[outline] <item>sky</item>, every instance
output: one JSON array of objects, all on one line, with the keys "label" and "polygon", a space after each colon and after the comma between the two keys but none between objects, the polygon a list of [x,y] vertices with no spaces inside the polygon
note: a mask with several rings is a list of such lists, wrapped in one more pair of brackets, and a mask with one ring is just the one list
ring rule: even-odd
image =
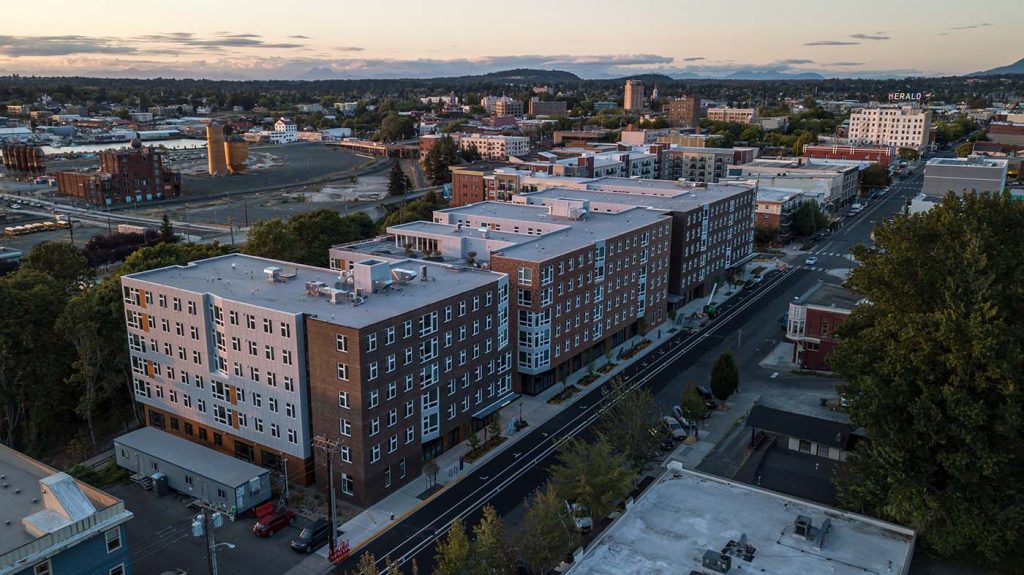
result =
[{"label": "sky", "polygon": [[0,25],[0,74],[239,79],[413,78],[466,75],[518,68],[559,69],[587,78],[614,78],[643,73],[661,73],[676,77],[723,77],[742,69],[788,73],[816,72],[828,77],[887,77],[957,75],[1009,64],[1024,57],[1019,31],[1024,29],[1020,0],[991,0],[955,3],[945,0],[861,0],[857,2],[736,0],[717,2],[682,0],[519,0],[510,2],[447,0],[149,0],[50,0],[41,8],[23,0],[4,7]]}]

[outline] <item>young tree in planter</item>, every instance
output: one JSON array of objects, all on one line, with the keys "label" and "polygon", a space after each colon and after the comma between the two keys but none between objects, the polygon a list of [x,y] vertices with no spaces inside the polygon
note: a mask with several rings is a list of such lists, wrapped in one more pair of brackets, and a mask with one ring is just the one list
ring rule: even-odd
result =
[{"label": "young tree in planter", "polygon": [[475,538],[471,546],[471,553],[473,565],[472,573],[482,575],[511,575],[512,571],[511,558],[509,551],[504,524],[493,506],[488,504],[483,509],[483,515],[480,522],[473,528]]},{"label": "young tree in planter", "polygon": [[731,352],[727,351],[719,356],[711,371],[710,382],[710,388],[713,394],[720,400],[726,400],[739,388],[739,371]]},{"label": "young tree in planter", "polygon": [[376,565],[376,559],[372,552],[367,552],[362,554],[357,566],[356,575],[379,575],[379,571]]},{"label": "young tree in planter", "polygon": [[461,519],[457,518],[452,523],[446,538],[438,543],[435,558],[436,568],[432,571],[436,575],[462,575],[468,572],[471,565],[471,546],[464,526]]},{"label": "young tree in planter", "polygon": [[477,432],[475,431],[470,431],[467,440],[471,453],[476,452],[479,448],[481,444],[481,441]]},{"label": "young tree in planter", "polygon": [[[680,408],[683,417],[696,425],[699,421],[703,419],[706,409],[703,400],[693,384],[685,386],[680,402]],[[699,433],[695,428],[695,438],[699,439]]]},{"label": "young tree in planter", "polygon": [[567,517],[567,511],[564,500],[560,498],[552,484],[548,483],[544,488],[536,491],[532,500],[527,502],[523,528],[517,540],[518,553],[528,565],[531,573],[538,574],[548,573],[552,569],[571,551],[579,545],[580,537],[571,517]]},{"label": "young tree in planter", "polygon": [[501,433],[500,415],[500,411],[494,413],[488,425],[486,430],[488,434],[487,441],[494,437],[499,437]]},{"label": "young tree in planter", "polygon": [[634,473],[638,473],[658,447],[659,438],[650,431],[659,424],[660,416],[654,399],[650,392],[641,388],[630,389],[617,377],[603,392],[609,406],[598,419],[595,428],[598,434],[618,453],[622,454],[629,463]]}]

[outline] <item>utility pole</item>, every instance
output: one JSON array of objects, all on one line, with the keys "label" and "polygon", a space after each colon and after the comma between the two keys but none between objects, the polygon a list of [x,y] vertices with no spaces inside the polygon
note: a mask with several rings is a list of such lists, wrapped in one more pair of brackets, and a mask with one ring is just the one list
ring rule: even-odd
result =
[{"label": "utility pole", "polygon": [[333,476],[333,459],[338,451],[339,441],[330,439],[324,435],[314,436],[312,443],[313,447],[323,452],[327,460],[328,470],[328,481],[330,485],[330,516],[331,532],[329,540],[329,556],[333,555],[335,549],[337,532],[336,515],[336,507],[335,484]]},{"label": "utility pole", "polygon": [[289,495],[288,469],[288,461],[287,458],[283,458],[284,477],[283,500],[287,502]]},{"label": "utility pole", "polygon": [[234,231],[232,223],[232,217],[230,200],[229,199],[228,206],[227,223],[229,228],[231,245],[234,246],[235,243],[234,238]]}]

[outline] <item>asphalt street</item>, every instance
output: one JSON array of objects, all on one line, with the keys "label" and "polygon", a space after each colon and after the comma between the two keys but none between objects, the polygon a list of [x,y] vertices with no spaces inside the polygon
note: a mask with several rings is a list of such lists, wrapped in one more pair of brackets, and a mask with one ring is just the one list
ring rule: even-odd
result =
[{"label": "asphalt street", "polygon": [[[698,381],[705,379],[718,352],[728,347],[738,350],[741,373],[756,374],[753,385],[768,385],[757,380],[768,376],[756,363],[782,336],[779,320],[793,298],[805,292],[818,282],[829,279],[825,272],[833,268],[850,268],[856,264],[845,256],[855,244],[869,244],[872,225],[902,210],[908,198],[913,197],[921,187],[920,171],[905,180],[895,183],[890,190],[872,202],[859,215],[848,218],[840,228],[808,253],[820,258],[815,266],[802,265],[803,256],[786,272],[776,272],[754,288],[743,292],[719,308],[719,316],[696,335],[680,334],[650,352],[646,365],[642,362],[629,367],[623,374],[629,385],[648,387],[664,407],[676,404],[683,385],[691,375]],[[453,519],[459,516],[467,526],[478,522],[483,505],[492,504],[501,516],[512,512],[539,486],[547,480],[549,467],[556,461],[556,451],[563,438],[584,435],[606,405],[600,388],[586,390],[581,399],[547,422],[533,429],[511,448],[499,453],[473,473],[425,503],[368,542],[347,561],[335,568],[340,573],[354,569],[362,552],[373,552],[381,568],[386,556],[404,565],[415,559],[421,573],[431,573],[436,542],[444,537]],[[771,385],[802,386],[815,389],[835,383],[814,378],[799,378],[781,374],[771,381]]]}]

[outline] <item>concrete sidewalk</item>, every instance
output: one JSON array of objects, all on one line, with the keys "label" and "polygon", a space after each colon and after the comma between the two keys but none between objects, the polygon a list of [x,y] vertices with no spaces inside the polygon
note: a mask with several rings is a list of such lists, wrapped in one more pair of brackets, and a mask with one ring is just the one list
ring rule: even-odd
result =
[{"label": "concrete sidewalk", "polygon": [[[563,390],[563,386],[555,385],[534,396],[524,395],[501,410],[499,414],[502,434],[508,439],[474,462],[459,462],[469,450],[467,441],[451,448],[434,459],[439,468],[437,483],[440,489],[431,490],[430,480],[425,474],[411,481],[391,495],[363,511],[340,526],[340,541],[347,541],[353,555],[357,554],[360,547],[379,533],[410,514],[438,493],[454,485],[497,454],[513,446],[534,427],[542,424],[576,402],[584,395],[580,391],[558,405],[549,404],[548,400]],[[681,329],[670,320],[653,328],[645,335],[631,338],[612,350],[609,356],[616,366],[605,374],[598,370],[609,361],[603,356],[593,363],[593,372],[598,378],[582,388],[588,390],[601,385],[635,363],[641,361],[661,343],[680,333]],[[327,572],[331,566],[326,560],[328,548],[324,547],[289,571],[285,575],[317,575]],[[677,310],[677,319],[703,310],[709,299],[701,298],[689,302]],[[726,283],[715,292],[713,303],[720,305],[739,293],[739,288]],[[695,452],[689,459],[706,455],[716,444],[704,439],[705,430],[701,429],[702,441],[693,446]],[[619,353],[628,349],[645,339],[652,341],[629,359],[620,359]],[[724,419],[713,417],[707,426],[712,438],[720,435],[715,429],[726,426]],[[589,373],[585,367],[567,379],[566,386],[575,385]],[[521,417],[530,425],[526,429],[510,433],[512,421]],[[748,410],[750,405],[733,407]],[[485,431],[478,432],[482,440]]]}]

